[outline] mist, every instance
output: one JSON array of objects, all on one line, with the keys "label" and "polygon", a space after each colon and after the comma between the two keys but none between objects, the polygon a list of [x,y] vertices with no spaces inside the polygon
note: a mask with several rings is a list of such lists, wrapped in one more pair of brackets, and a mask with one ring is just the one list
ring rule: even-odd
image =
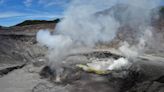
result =
[{"label": "mist", "polygon": [[119,49],[126,58],[124,61],[122,58],[117,61],[123,61],[123,63],[114,63],[114,65],[111,69],[116,66],[117,70],[120,65],[120,67],[128,65],[128,60],[134,58],[138,57],[138,56],[143,54],[145,49],[146,49],[151,42],[151,41],[152,40],[148,38],[153,38],[152,32],[153,28],[151,27],[152,9],[159,6],[160,4],[160,0],[72,0],[72,1],[68,8],[65,10],[64,15],[64,19],[62,19],[60,23],[58,23],[54,31],[55,32],[50,32],[47,30],[42,30],[37,33],[37,41],[41,44],[48,47],[49,51],[48,55],[50,63],[50,66],[55,67],[59,67],[68,55],[71,54],[71,51],[76,50],[82,48],[88,48],[92,49],[92,48],[96,47],[96,44],[110,44],[111,41],[115,38],[118,31],[122,31],[119,28],[123,26],[127,25],[131,28],[136,31],[136,36],[137,42],[135,45],[131,46],[127,41],[123,41],[120,45]]}]

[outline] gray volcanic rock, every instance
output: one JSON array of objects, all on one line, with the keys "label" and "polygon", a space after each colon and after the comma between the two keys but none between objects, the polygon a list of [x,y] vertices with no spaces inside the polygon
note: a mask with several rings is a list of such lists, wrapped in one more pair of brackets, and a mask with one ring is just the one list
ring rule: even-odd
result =
[{"label": "gray volcanic rock", "polygon": [[[1,60],[0,62],[1,70],[8,69],[10,70],[11,68],[14,70],[4,75],[0,79],[0,89],[4,92],[18,92],[86,92],[142,92],[153,92],[155,89],[158,92],[162,92],[163,90],[162,76],[164,75],[164,68],[163,70],[164,64],[162,57],[158,58],[154,56],[147,56],[140,57],[134,65],[128,70],[117,71],[113,71],[107,75],[99,75],[82,71],[82,70],[75,67],[75,64],[83,62],[88,62],[92,58],[102,59],[113,58],[117,59],[122,56],[115,54],[111,53],[108,51],[101,51],[85,53],[74,55],[67,58],[65,63],[62,66],[64,70],[61,76],[62,82],[57,84],[54,80],[55,74],[53,75],[54,72],[48,67],[44,71],[43,67],[47,64],[45,62],[49,60],[45,56],[47,49],[39,46],[35,41],[35,36],[13,36],[0,36],[2,44],[0,50],[0,55]],[[47,74],[48,77],[43,77],[44,73]],[[43,74],[42,76],[41,71]],[[24,65],[26,66],[21,66]]]},{"label": "gray volcanic rock", "polygon": [[[5,32],[1,32],[0,35],[0,43],[1,41],[0,48],[0,75],[4,75],[7,74],[12,71],[16,69],[19,69],[26,65],[28,63],[32,63],[36,65],[36,66],[40,66],[44,64],[48,60],[45,58],[46,48],[41,47],[37,44],[35,39],[35,35],[30,35],[25,32],[22,34],[18,34],[14,32],[8,31]],[[39,65],[38,63],[39,61]]]},{"label": "gray volcanic rock", "polygon": [[[109,74],[105,75],[98,75],[93,73],[89,73],[81,70],[74,66],[64,67],[63,66],[64,70],[63,73],[61,75],[61,81],[60,83],[56,83],[54,79],[55,76],[51,74],[51,68],[48,69],[48,71],[42,70],[41,72],[49,73],[47,79],[52,82],[54,82],[54,83],[53,87],[45,87],[47,88],[45,89],[49,88],[49,90],[52,90],[53,88],[53,91],[48,91],[49,92],[57,92],[59,91],[54,91],[55,89],[62,88],[63,91],[61,92],[85,92],[83,91],[90,92],[153,92],[153,90],[160,90],[156,92],[162,92],[163,88],[164,88],[163,84],[164,68],[163,70],[164,65],[164,61],[160,61],[152,56],[152,58],[148,58],[145,56],[138,58],[138,59],[129,69],[125,70],[115,71],[111,71]],[[95,56],[99,53],[101,55],[104,53],[102,52],[96,52],[98,53],[92,52],[94,53],[88,53],[88,55],[84,54],[82,55],[89,56],[89,58],[91,58]],[[107,56],[108,58],[113,56],[115,57],[118,55],[111,55],[111,53],[110,52]],[[38,87],[34,89],[37,90],[41,89],[42,88]],[[107,54],[107,52],[103,52],[106,54]],[[101,59],[103,58],[101,57],[100,57]]]},{"label": "gray volcanic rock", "polygon": [[[92,73],[85,72],[75,66],[77,63],[84,64],[89,62],[90,58],[95,58],[99,60],[102,59],[114,58],[115,60],[123,56],[114,54],[106,50],[104,51],[90,52],[70,55],[62,65],[63,71],[61,75],[61,83],[56,83],[54,79],[56,78],[55,69],[53,71],[47,64],[48,59],[46,58],[47,48],[45,47],[40,47],[36,40],[35,36],[37,31],[42,27],[40,26],[38,27],[35,25],[35,31],[30,32],[30,30],[34,25],[30,25],[28,26],[19,27],[11,28],[15,30],[11,31],[11,29],[7,29],[0,32],[0,43],[1,41],[0,48],[0,90],[3,92],[86,92],[144,92],[163,92],[164,88],[163,79],[164,81],[164,63],[163,52],[153,55],[143,56],[138,58],[136,62],[130,68],[130,69],[118,71],[113,71],[106,75],[99,75]],[[126,34],[131,37],[125,38],[129,40],[134,37],[133,36],[134,33],[131,33],[131,29],[127,27],[122,27],[122,32],[118,34],[118,41],[122,40]],[[54,26],[54,23],[49,26]],[[27,31],[21,31],[21,29],[25,30]],[[133,43],[133,38],[132,41]],[[153,53],[155,52],[150,52]]]}]

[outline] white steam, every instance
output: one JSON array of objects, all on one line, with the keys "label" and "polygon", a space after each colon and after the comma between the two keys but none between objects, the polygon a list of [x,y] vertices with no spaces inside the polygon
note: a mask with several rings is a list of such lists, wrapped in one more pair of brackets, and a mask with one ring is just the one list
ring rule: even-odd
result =
[{"label": "white steam", "polygon": [[83,45],[91,47],[94,47],[96,43],[101,42],[109,42],[114,38],[116,33],[119,26],[119,22],[116,21],[113,17],[109,15],[110,16],[100,16],[98,17],[94,16],[94,14],[95,8],[90,6],[79,6],[72,10],[71,11],[73,12],[66,14],[66,15],[65,19],[62,22],[58,24],[56,31],[61,34],[68,36],[72,39],[73,39],[74,43],[74,44]]},{"label": "white steam", "polygon": [[143,33],[139,39],[138,37],[139,42],[137,44],[133,45],[132,46],[127,43],[129,42],[123,41],[125,42],[121,43],[121,45],[119,49],[122,53],[122,55],[123,55],[129,59],[133,59],[133,60],[139,56],[144,54],[145,50],[149,48],[150,45],[151,47],[152,42],[151,42],[153,39],[152,28],[148,28],[150,29],[143,30]]},{"label": "white steam", "polygon": [[57,48],[60,49],[61,48],[62,49],[66,46],[72,45],[72,41],[69,37],[61,35],[51,35],[51,33],[47,30],[42,30],[38,32],[37,35],[37,41],[40,43],[45,45],[49,47],[49,49],[53,49]]},{"label": "white steam", "polygon": [[[71,3],[69,8],[65,11],[64,19],[58,24],[55,30],[55,32],[51,33],[47,30],[43,31],[43,30],[38,32],[37,35],[37,41],[43,45],[46,45],[49,49],[50,51],[49,58],[51,62],[55,62],[54,64],[57,66],[66,58],[73,49],[77,48],[86,47],[93,48],[98,43],[110,43],[111,40],[115,37],[118,30],[121,26],[129,25],[132,29],[137,30],[138,30],[136,34],[138,34],[138,44],[134,46],[130,46],[127,42],[123,42],[122,47],[121,45],[120,50],[128,59],[131,58],[135,58],[141,53],[143,53],[143,51],[148,44],[147,42],[152,35],[151,32],[150,27],[151,15],[152,9],[158,6],[160,1],[161,0],[72,0],[72,3]],[[116,61],[114,61],[114,64],[108,69],[114,69],[114,68],[118,69],[119,67],[128,65],[128,60],[121,58]]]},{"label": "white steam", "polygon": [[117,59],[119,60],[115,60],[114,59],[113,64],[111,64],[108,68],[108,70],[114,70],[127,69],[129,68],[131,64],[128,60],[129,59],[122,58]]},{"label": "white steam", "polygon": [[148,30],[147,28],[139,39],[139,42],[135,45],[129,45],[129,43],[125,41],[121,43],[121,47],[120,45],[119,49],[123,56],[127,57],[125,58],[120,58],[117,60],[113,61],[113,64],[109,66],[108,70],[109,69],[110,70],[114,70],[127,69],[131,66],[134,61],[135,63],[135,59],[140,56],[143,55],[147,48],[148,49],[150,45],[151,47],[152,42],[151,42],[153,39],[152,28],[148,28]]}]

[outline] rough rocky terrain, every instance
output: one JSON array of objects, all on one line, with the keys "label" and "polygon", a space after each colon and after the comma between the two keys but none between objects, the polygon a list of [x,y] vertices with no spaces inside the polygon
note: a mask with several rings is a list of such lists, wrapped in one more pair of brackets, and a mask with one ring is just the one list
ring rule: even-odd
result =
[{"label": "rough rocky terrain", "polygon": [[[63,65],[64,72],[61,75],[61,82],[57,83],[54,81],[55,75],[53,70],[47,66],[48,59],[46,58],[47,48],[45,47],[41,47],[36,41],[36,32],[41,29],[48,29],[53,30],[55,26],[55,23],[48,24],[44,24],[30,25],[19,27],[8,28],[0,30],[0,43],[1,41],[0,48],[0,91],[5,92],[164,92],[164,60],[163,49],[161,49],[156,52],[153,50],[146,54],[142,56],[137,58],[137,62],[133,64],[130,68],[126,70],[116,71],[112,71],[108,74],[104,75],[99,75],[92,73],[85,72],[80,69],[76,67],[74,62],[84,62],[82,63],[88,62],[92,60],[105,60],[109,58],[116,58],[121,57],[121,54],[115,50],[109,48],[105,49],[98,49],[85,53],[70,56],[66,60],[67,64]],[[124,39],[121,35],[129,33],[129,29],[125,28],[122,33],[118,34],[117,39],[113,42],[112,47],[116,46],[117,40]],[[157,32],[163,33],[163,27],[156,27],[159,31]]]}]

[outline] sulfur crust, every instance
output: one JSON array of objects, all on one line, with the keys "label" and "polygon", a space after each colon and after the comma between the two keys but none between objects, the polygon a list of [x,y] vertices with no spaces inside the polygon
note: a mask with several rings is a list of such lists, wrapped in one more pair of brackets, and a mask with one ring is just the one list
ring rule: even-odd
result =
[{"label": "sulfur crust", "polygon": [[80,64],[75,65],[79,68],[80,68],[85,71],[95,73],[101,75],[109,74],[110,72],[111,71],[103,70],[98,70],[92,67],[86,66],[88,65]]}]

